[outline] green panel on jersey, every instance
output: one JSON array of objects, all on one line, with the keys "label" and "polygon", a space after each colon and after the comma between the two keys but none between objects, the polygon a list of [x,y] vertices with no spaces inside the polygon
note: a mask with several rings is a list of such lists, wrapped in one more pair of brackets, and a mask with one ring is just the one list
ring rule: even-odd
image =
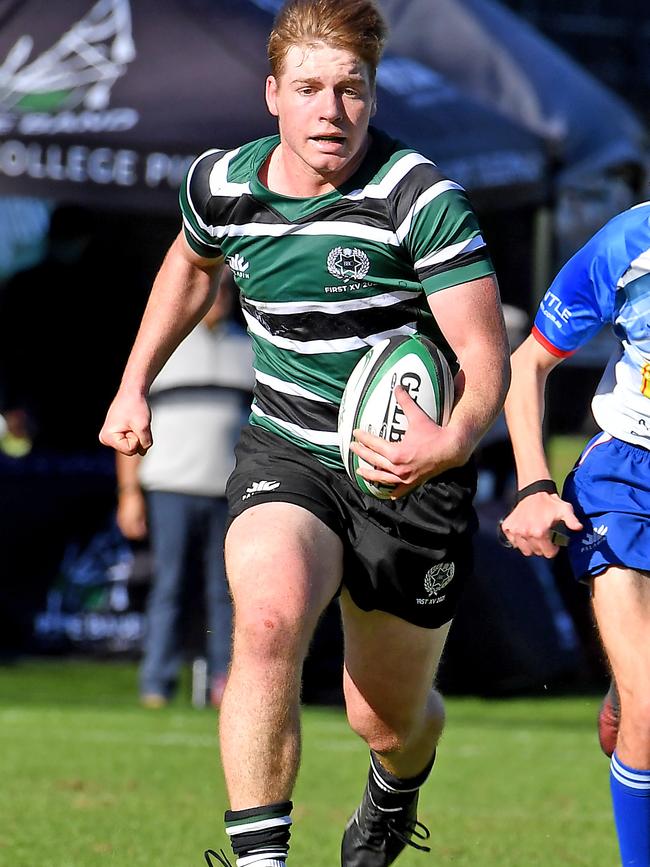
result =
[{"label": "green panel on jersey", "polygon": [[488,276],[494,274],[494,268],[489,260],[484,260],[472,263],[468,265],[447,270],[444,274],[424,279],[422,284],[427,295],[435,294],[435,292]]}]

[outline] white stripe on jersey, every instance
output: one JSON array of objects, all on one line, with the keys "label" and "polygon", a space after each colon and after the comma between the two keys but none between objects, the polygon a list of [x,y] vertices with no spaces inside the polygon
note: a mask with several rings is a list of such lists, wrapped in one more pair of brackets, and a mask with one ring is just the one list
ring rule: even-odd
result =
[{"label": "white stripe on jersey", "polygon": [[294,383],[286,381],[262,372],[255,368],[256,380],[280,393],[289,394],[311,400],[334,405],[332,402]]},{"label": "white stripe on jersey", "polygon": [[244,315],[250,332],[264,339],[277,348],[290,350],[305,355],[328,353],[338,353],[367,348],[388,337],[403,335],[411,335],[416,333],[416,323],[405,325],[363,338],[355,337],[326,340],[297,341],[272,334],[266,329],[251,315],[244,311]]},{"label": "white stripe on jersey", "polygon": [[394,246],[399,246],[396,234],[391,231],[375,228],[359,223],[336,221],[319,221],[307,224],[274,224],[254,223],[237,225],[231,224],[220,226],[207,226],[201,222],[201,227],[214,238],[233,237],[280,237],[290,235],[325,236],[344,236],[358,239],[369,240]]},{"label": "white stripe on jersey", "polygon": [[626,271],[618,281],[617,288],[623,288],[630,283],[646,274],[650,273],[650,248],[648,248],[630,263]]},{"label": "white stripe on jersey", "polygon": [[416,261],[414,265],[415,270],[451,260],[460,254],[470,252],[485,246],[485,242],[482,236],[478,235],[470,239],[446,247],[432,253]]},{"label": "white stripe on jersey", "polygon": [[[188,219],[187,217],[183,216],[183,225],[186,230],[201,244],[205,246],[212,246],[207,244],[205,240],[199,236]],[[219,249],[219,245],[215,243],[214,246],[215,251]]]},{"label": "white stripe on jersey", "polygon": [[[266,313],[285,315],[314,312],[330,314],[391,306],[405,300],[418,297],[422,294],[420,290],[401,290],[365,298],[358,298],[341,301],[323,301],[279,302],[259,302],[246,297],[246,303]],[[373,275],[369,274],[365,279],[371,280]]]},{"label": "white stripe on jersey", "polygon": [[450,180],[441,180],[432,185],[431,187],[421,194],[411,208],[408,214],[397,230],[397,236],[400,243],[404,240],[411,228],[412,222],[417,213],[433,200],[448,191],[454,189],[463,190],[462,186],[455,182]]},{"label": "white stripe on jersey", "polygon": [[264,413],[254,402],[251,408],[253,413],[260,418],[265,418],[272,422],[278,426],[311,443],[323,446],[333,446],[338,447],[338,432],[322,431],[302,428],[298,425]]},{"label": "white stripe on jersey", "polygon": [[398,160],[381,181],[375,184],[370,184],[343,197],[345,199],[355,201],[363,200],[364,198],[385,199],[393,190],[414,167],[423,164],[435,165],[432,161],[417,153],[410,153]]},{"label": "white stripe on jersey", "polygon": [[228,182],[227,175],[231,162],[239,152],[241,148],[237,148],[229,152],[213,166],[209,176],[209,187],[211,195],[216,196],[226,196],[235,198],[251,192],[249,183],[236,183]]}]

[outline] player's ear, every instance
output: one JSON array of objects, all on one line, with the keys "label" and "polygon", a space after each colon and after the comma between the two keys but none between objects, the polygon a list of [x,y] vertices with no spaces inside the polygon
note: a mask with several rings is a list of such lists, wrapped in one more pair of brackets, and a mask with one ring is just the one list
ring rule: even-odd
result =
[{"label": "player's ear", "polygon": [[277,117],[279,113],[277,107],[277,93],[278,87],[277,80],[274,75],[269,75],[266,80],[265,89],[265,96],[267,107],[272,116]]}]

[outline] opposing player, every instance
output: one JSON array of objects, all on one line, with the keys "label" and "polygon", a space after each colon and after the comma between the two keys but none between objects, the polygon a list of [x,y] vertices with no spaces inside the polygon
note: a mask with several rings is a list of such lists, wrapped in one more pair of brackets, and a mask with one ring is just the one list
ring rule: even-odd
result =
[{"label": "opposing player", "polygon": [[[226,538],[226,563],[235,612],[232,664],[220,717],[221,752],[231,808],[226,814],[226,828],[239,867],[283,867],[288,855],[293,791],[300,757],[299,701],[302,664],[320,614],[339,593],[345,638],[344,688],[349,725],[370,745],[370,771],[362,801],[345,830],[341,855],[343,867],[385,867],[408,845],[426,849],[416,814],[419,789],[431,770],[444,719],[442,700],[431,687],[456,603],[471,566],[472,498],[476,482],[470,454],[502,405],[508,378],[508,351],[495,276],[475,217],[461,186],[443,176],[432,162],[368,126],[375,107],[375,76],[386,29],[373,0],[290,0],[278,14],[269,42],[270,71],[265,97],[281,133],[229,151],[209,150],[190,168],[181,196],[184,225],[160,269],[120,387],[101,432],[102,441],[129,455],[151,446],[147,390],[160,366],[209,305],[209,275],[226,259],[241,289],[241,303],[255,347],[256,388],[251,418],[237,448],[237,465],[227,487],[232,520]],[[437,427],[401,389],[397,395],[411,425],[401,444],[359,433],[354,449],[374,467],[363,474],[370,480],[396,484],[394,501],[363,496],[345,475],[337,446],[337,410],[347,377],[364,351],[386,336],[423,332],[444,345],[457,373],[457,402],[448,427]],[[210,849],[205,858],[229,862]]]},{"label": "opposing player", "polygon": [[[650,707],[647,688],[650,683],[650,203],[643,203],[613,218],[564,266],[543,299],[531,334],[512,357],[513,378],[506,404],[506,416],[515,452],[519,488],[518,503],[501,527],[511,543],[527,555],[555,556],[558,549],[551,539],[551,528],[562,520],[570,530],[569,553],[576,578],[590,584],[596,620],[618,689],[619,703],[614,687],[604,704],[599,727],[604,751],[613,748],[610,777],[614,813],[623,865],[650,866]],[[541,440],[545,384],[550,371],[607,325],[612,326],[620,344],[611,357],[592,402],[593,414],[602,431],[586,447],[565,484],[561,499],[551,479]]]}]

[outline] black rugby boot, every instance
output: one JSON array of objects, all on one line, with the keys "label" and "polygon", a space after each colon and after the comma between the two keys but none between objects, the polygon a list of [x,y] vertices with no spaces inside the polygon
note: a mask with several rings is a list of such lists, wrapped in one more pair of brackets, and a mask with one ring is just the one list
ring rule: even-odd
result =
[{"label": "black rugby boot", "polygon": [[414,792],[412,800],[404,807],[388,810],[381,810],[373,802],[367,785],[361,803],[348,822],[343,837],[341,849],[341,867],[387,867],[392,864],[407,845],[419,850],[429,852],[431,848],[416,842],[413,838],[421,841],[428,840],[430,836],[429,830],[417,820],[418,791]]}]

